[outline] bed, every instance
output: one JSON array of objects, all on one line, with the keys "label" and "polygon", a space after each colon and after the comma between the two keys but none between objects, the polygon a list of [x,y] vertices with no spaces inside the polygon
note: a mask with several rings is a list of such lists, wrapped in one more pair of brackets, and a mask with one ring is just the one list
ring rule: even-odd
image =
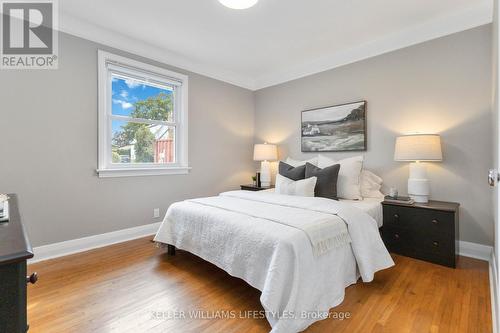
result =
[{"label": "bed", "polygon": [[[383,224],[383,211],[381,203],[384,199],[383,194],[379,197],[366,197],[361,200],[353,200],[341,199],[338,201],[351,205],[356,208],[360,209],[372,217],[376,222],[379,228],[381,228]],[[274,189],[268,189],[261,192],[274,193]]]},{"label": "bed", "polygon": [[381,203],[384,200],[382,196],[381,198],[365,198],[362,200],[348,200],[340,199],[340,201],[350,205],[363,211],[372,217],[376,222],[378,227],[381,228],[383,224],[383,211]]},{"label": "bed", "polygon": [[154,239],[158,243],[188,251],[216,265],[233,276],[238,277],[262,292],[260,299],[273,332],[300,332],[316,321],[327,318],[330,309],[340,304],[343,300],[346,287],[357,282],[360,277],[365,283],[373,280],[375,272],[390,267],[394,264],[378,233],[376,201],[362,202],[337,201],[325,198],[282,195],[267,192],[231,191],[212,197],[187,200],[171,205]]}]

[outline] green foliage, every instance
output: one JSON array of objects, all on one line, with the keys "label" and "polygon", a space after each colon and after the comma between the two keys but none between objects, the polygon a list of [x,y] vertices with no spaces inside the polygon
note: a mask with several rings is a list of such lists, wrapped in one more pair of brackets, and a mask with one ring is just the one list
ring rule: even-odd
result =
[{"label": "green foliage", "polygon": [[[121,131],[116,132],[112,140],[113,145],[117,147],[122,147],[130,145],[135,145],[136,158],[136,162],[153,162],[154,158],[153,145],[155,137],[148,129],[149,124],[135,123],[130,122],[122,127]],[[172,95],[162,92],[157,95],[134,103],[134,108],[130,116],[134,118],[150,119],[154,120],[171,121],[173,113],[173,106]],[[113,162],[115,157],[113,156]]]},{"label": "green foliage", "polygon": [[135,134],[136,142],[135,148],[136,162],[148,163],[149,162],[154,162],[154,156],[153,145],[155,137],[146,126],[143,126],[138,129]]},{"label": "green foliage", "polygon": [[162,92],[157,95],[150,97],[145,100],[137,101],[139,102],[134,103],[134,109],[131,113],[131,117],[157,120],[168,121],[172,120],[172,113],[173,107],[172,98],[171,94],[167,94]]},{"label": "green foliage", "polygon": [[112,153],[112,162],[115,163],[119,163],[120,161],[120,156],[118,152],[114,151]]}]

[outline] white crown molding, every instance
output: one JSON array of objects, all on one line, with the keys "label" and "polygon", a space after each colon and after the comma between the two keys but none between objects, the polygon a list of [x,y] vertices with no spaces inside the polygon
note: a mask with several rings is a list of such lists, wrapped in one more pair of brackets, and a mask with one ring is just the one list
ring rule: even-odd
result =
[{"label": "white crown molding", "polygon": [[59,25],[59,31],[72,35],[127,52],[153,60],[157,61],[164,64],[176,67],[225,82],[234,85],[251,90],[255,90],[255,85],[253,80],[241,75],[234,73],[212,66],[205,65],[192,60],[187,57],[172,51],[145,42],[125,35],[118,32],[101,27],[75,17],[65,12],[61,12],[61,17]]},{"label": "white crown molding", "polygon": [[161,222],[149,224],[131,228],[80,238],[36,247],[33,249],[34,253],[34,257],[27,262],[29,264],[86,251],[110,245],[127,241],[152,235],[156,233],[159,228]]},{"label": "white crown molding", "polygon": [[262,77],[256,78],[255,85],[257,89],[261,89],[332,69],[338,67],[400,49],[434,39],[483,25],[487,24],[492,22],[492,17],[493,9],[491,1],[481,1],[470,7],[465,10],[459,11],[424,23],[417,26],[411,27],[382,37],[377,39],[343,51],[321,56],[320,58],[305,63],[294,68],[288,68],[285,70],[274,72]]},{"label": "white crown molding", "polygon": [[477,1],[472,7],[431,20],[422,24],[399,31],[362,44],[353,48],[326,55],[295,67],[281,69],[260,77],[250,77],[205,64],[201,64],[173,51],[162,48],[105,28],[84,21],[65,12],[61,13],[60,31],[127,52],[222,81],[254,91],[260,89],[283,83],[369,58],[441,37],[490,23],[492,22],[493,3],[489,0]]}]

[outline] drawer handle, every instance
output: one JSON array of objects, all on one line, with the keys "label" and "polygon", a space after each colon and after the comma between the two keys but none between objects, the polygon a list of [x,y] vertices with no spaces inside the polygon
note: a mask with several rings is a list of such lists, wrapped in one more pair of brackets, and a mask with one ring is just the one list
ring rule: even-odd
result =
[{"label": "drawer handle", "polygon": [[399,214],[394,214],[394,218],[396,221],[399,220],[400,217]]},{"label": "drawer handle", "polygon": [[436,225],[440,222],[436,219],[433,219],[431,222]]},{"label": "drawer handle", "polygon": [[433,246],[435,247],[439,247],[439,242],[435,241],[433,241]]},{"label": "drawer handle", "polygon": [[400,235],[396,233],[395,235],[394,233],[394,238],[397,239],[401,238],[400,237]]},{"label": "drawer handle", "polygon": [[35,284],[38,280],[38,276],[37,272],[33,272],[35,273],[30,274],[32,275],[26,276],[26,283],[28,283]]}]

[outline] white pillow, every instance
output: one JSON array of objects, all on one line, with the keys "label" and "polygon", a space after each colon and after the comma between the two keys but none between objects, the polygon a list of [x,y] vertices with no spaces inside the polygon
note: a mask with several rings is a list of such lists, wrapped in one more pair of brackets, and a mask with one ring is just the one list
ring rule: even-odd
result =
[{"label": "white pillow", "polygon": [[364,169],[361,173],[360,180],[360,184],[361,194],[363,198],[380,198],[384,196],[380,191],[383,180],[378,176],[368,170]]},{"label": "white pillow", "polygon": [[362,179],[381,185],[383,183],[383,179],[372,172],[366,169],[363,169],[361,175]]},{"label": "white pillow", "polygon": [[318,157],[318,167],[323,168],[331,166],[331,165],[340,164],[340,169],[337,184],[337,194],[339,198],[353,200],[362,200],[360,185],[360,177],[363,164],[363,156],[357,156],[336,161],[320,154]]},{"label": "white pillow", "polygon": [[286,163],[294,167],[296,167],[304,165],[307,163],[308,163],[312,164],[316,166],[318,165],[318,157],[314,157],[310,159],[306,160],[295,160],[289,157],[288,157],[285,162]]},{"label": "white pillow", "polygon": [[317,181],[317,177],[311,177],[306,179],[294,181],[277,173],[276,178],[275,189],[275,193],[280,194],[300,196],[310,197],[314,197],[314,191]]}]

